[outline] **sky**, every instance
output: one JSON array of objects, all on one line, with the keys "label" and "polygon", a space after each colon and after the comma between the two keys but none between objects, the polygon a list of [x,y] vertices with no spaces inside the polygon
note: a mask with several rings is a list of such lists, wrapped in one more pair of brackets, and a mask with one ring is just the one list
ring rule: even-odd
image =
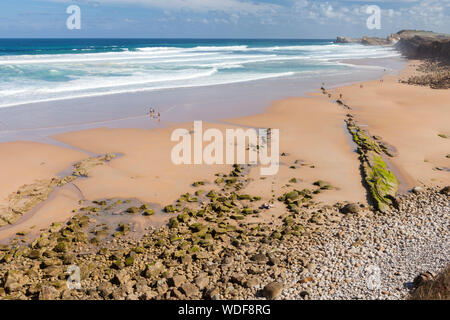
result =
[{"label": "sky", "polygon": [[[385,36],[403,29],[416,29],[437,31],[450,34],[450,0],[373,0],[369,1],[347,0],[335,1],[315,0],[125,0],[0,0],[0,38],[72,38],[225,38],[297,38],[332,39],[339,35],[351,37],[368,36]],[[66,22],[70,15],[65,11],[69,5],[77,5],[81,12],[81,29],[67,29]],[[370,15],[365,11],[369,5],[376,5],[381,9],[380,29],[369,29],[366,22]]]}]

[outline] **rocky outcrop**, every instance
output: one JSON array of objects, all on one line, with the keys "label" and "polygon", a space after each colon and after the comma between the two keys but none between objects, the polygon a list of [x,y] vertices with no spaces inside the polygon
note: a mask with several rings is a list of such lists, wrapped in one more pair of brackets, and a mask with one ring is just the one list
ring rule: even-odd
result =
[{"label": "rocky outcrop", "polygon": [[409,58],[414,59],[419,59],[430,58],[442,60],[450,61],[450,36],[443,36],[439,35],[429,36],[416,35],[411,37],[402,37],[396,45],[396,48],[404,55]]},{"label": "rocky outcrop", "polygon": [[[378,210],[385,213],[393,206],[397,205],[396,197],[399,186],[399,182],[396,176],[389,168],[385,160],[385,156],[391,157],[392,156],[384,146],[371,136],[364,130],[359,127],[351,117],[347,117],[345,121],[348,129],[354,141],[357,145],[358,151],[360,155],[361,167],[365,184],[369,192],[371,199]],[[356,207],[345,206],[342,211],[348,213],[358,211]]]},{"label": "rocky outcrop", "polygon": [[360,43],[361,39],[354,38],[350,38],[338,36],[336,41],[334,42],[339,43]]},{"label": "rocky outcrop", "polygon": [[[84,202],[90,207],[79,208],[67,223],[55,223],[47,230],[42,230],[39,237],[30,241],[16,241],[0,246],[0,300],[152,300],[181,300],[217,299],[232,300],[273,299],[352,299],[401,298],[410,293],[404,283],[413,279],[419,270],[428,270],[436,274],[446,256],[445,228],[435,228],[435,225],[445,225],[448,219],[448,192],[426,187],[422,193],[398,195],[399,207],[387,209],[386,215],[375,214],[370,206],[358,203],[325,205],[315,200],[315,195],[328,190],[327,185],[318,181],[313,189],[294,190],[290,188],[276,200],[243,194],[242,189],[249,184],[250,166],[235,166],[231,173],[216,176],[234,176],[236,181],[228,185],[223,181],[214,186],[205,184],[196,202],[189,202],[189,195],[183,193],[174,205],[179,212],[166,214],[166,218],[177,222],[157,228],[152,227],[140,235],[134,231],[136,222],[127,234],[114,235],[115,228],[108,229],[102,236],[98,232],[104,225],[105,214],[112,213],[121,221],[130,215],[127,209],[131,202],[141,212],[148,206],[136,199],[119,201],[108,199]],[[367,276],[374,274],[371,270],[396,275],[383,285],[384,293],[367,285]],[[270,201],[280,209],[281,213],[276,219],[270,219],[271,212],[259,208],[264,201]],[[378,252],[377,269],[368,270],[365,263],[374,259],[374,252]],[[365,139],[362,146],[376,148],[375,143]],[[237,221],[232,217],[238,212],[245,219]],[[352,277],[348,273],[348,265],[352,266]],[[117,230],[124,230],[122,222]],[[258,214],[262,220],[254,220]],[[358,139],[364,139],[361,133]]]},{"label": "rocky outcrop", "polygon": [[414,30],[403,30],[392,34],[385,38],[371,37],[365,36],[359,39],[357,38],[348,38],[339,36],[335,42],[336,43],[357,43],[365,45],[393,45],[404,55],[409,58],[417,59],[430,58],[436,58],[442,60],[450,60],[450,35],[436,33],[428,31]]},{"label": "rocky outcrop", "polygon": [[31,210],[41,203],[47,200],[52,192],[57,188],[72,182],[80,177],[87,177],[90,170],[97,166],[101,165],[111,160],[116,156],[113,154],[107,154],[96,157],[91,157],[74,164],[72,173],[62,178],[55,177],[47,180],[43,180],[35,181],[34,183],[22,186],[20,189],[8,196],[4,203],[0,203],[0,227],[13,224],[19,220],[23,215]]},{"label": "rocky outcrop", "polygon": [[385,45],[391,45],[392,43],[388,41],[388,40],[384,38],[372,37],[363,37],[360,42],[361,44],[366,45],[376,46]]},{"label": "rocky outcrop", "polygon": [[337,43],[355,43],[367,45],[391,45],[392,43],[387,39],[375,37],[367,37],[365,36],[361,38],[352,38],[342,37],[338,36],[336,41],[334,42]]},{"label": "rocky outcrop", "polygon": [[433,89],[450,89],[450,65],[449,60],[439,59],[434,58],[432,59],[425,59],[416,69],[416,73],[411,76],[407,79],[400,79],[399,82],[409,84],[411,85],[428,86]]},{"label": "rocky outcrop", "polygon": [[386,38],[373,37],[369,37],[365,36],[361,38],[350,38],[338,36],[335,42],[336,43],[354,43],[372,46],[388,45],[392,45],[396,43],[398,41],[398,37],[392,35]]}]

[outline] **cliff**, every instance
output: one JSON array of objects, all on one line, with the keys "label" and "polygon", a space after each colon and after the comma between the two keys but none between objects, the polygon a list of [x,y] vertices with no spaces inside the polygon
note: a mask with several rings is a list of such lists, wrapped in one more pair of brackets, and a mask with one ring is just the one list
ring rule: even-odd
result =
[{"label": "cliff", "polygon": [[339,43],[357,43],[367,45],[389,45],[391,44],[387,39],[375,37],[365,37],[367,36],[360,38],[352,38],[342,37],[338,36],[336,41],[334,42]]},{"label": "cliff", "polygon": [[450,35],[431,32],[432,31],[412,30],[402,30],[387,37],[388,38],[369,37],[355,38],[337,37],[336,43],[357,43],[367,45],[378,45],[390,46],[394,45],[402,54],[408,58],[415,59],[431,58],[436,59],[450,61]]},{"label": "cliff", "polygon": [[405,38],[401,38],[399,42],[396,44],[396,48],[404,55],[409,58],[414,59],[432,58],[435,59],[450,61],[450,37],[432,36],[424,36],[416,35],[414,36]]}]

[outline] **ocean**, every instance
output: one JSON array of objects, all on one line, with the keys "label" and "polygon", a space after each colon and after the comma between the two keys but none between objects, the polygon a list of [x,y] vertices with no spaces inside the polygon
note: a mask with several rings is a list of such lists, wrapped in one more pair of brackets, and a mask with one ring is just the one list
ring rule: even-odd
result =
[{"label": "ocean", "polygon": [[209,86],[248,82],[267,79],[285,78],[314,79],[323,76],[340,76],[351,74],[358,68],[383,68],[374,66],[359,66],[342,62],[348,59],[364,59],[396,57],[400,55],[394,49],[386,47],[371,47],[355,44],[336,44],[331,40],[208,40],[178,39],[0,39],[0,108],[10,107],[29,103],[64,100],[72,98],[90,97],[121,93],[153,91],[162,91],[167,89]]}]

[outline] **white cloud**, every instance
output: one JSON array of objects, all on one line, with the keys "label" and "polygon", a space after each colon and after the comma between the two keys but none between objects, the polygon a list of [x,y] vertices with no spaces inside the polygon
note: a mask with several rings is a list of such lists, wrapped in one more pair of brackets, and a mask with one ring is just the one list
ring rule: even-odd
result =
[{"label": "white cloud", "polygon": [[[165,10],[185,10],[199,12],[204,12],[217,11],[229,13],[239,12],[247,14],[274,13],[281,7],[278,5],[266,3],[259,3],[255,1],[245,0],[85,0],[82,2],[100,4],[140,5]],[[56,2],[73,2],[70,0],[50,0]]]},{"label": "white cloud", "polygon": [[[79,0],[74,2],[97,4],[101,6],[114,5],[137,5],[148,8],[161,10],[164,14],[169,16],[178,12],[196,15],[187,18],[196,18],[191,22],[206,23],[203,18],[207,19],[209,24],[231,24],[236,25],[244,23],[250,25],[264,24],[277,25],[281,28],[289,29],[289,26],[297,26],[305,24],[312,26],[316,24],[326,25],[332,32],[338,32],[342,29],[349,30],[349,26],[363,34],[366,23],[367,15],[365,10],[368,4],[378,4],[382,9],[382,32],[389,33],[403,28],[434,29],[443,32],[450,32],[450,0],[370,0],[366,1],[356,0],[280,0],[275,4],[253,0]],[[73,3],[73,0],[46,0],[56,2]]]}]

